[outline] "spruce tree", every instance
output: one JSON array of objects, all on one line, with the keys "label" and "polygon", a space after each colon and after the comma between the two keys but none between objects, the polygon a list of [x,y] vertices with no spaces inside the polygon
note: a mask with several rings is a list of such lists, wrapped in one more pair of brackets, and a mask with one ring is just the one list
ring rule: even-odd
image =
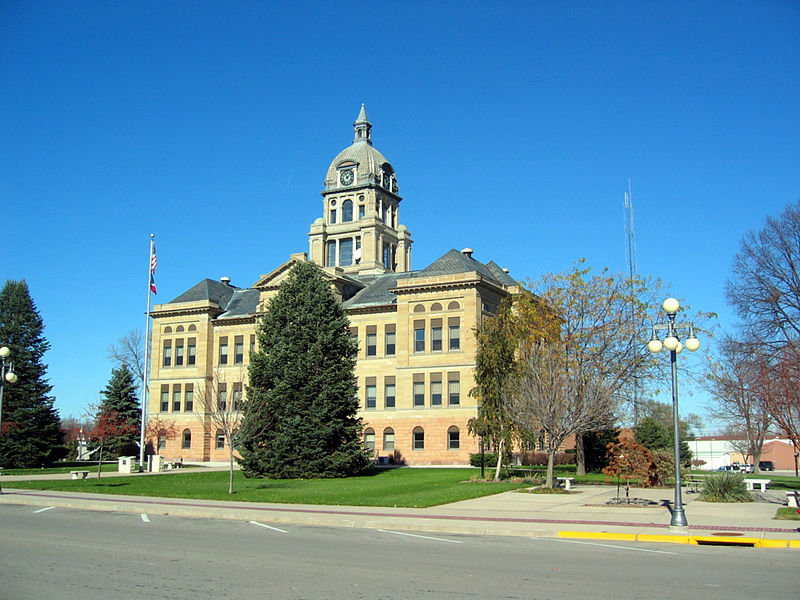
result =
[{"label": "spruce tree", "polygon": [[357,416],[358,406],[356,379],[354,375],[356,346],[349,336],[349,320],[318,267],[311,263],[297,262],[271,302],[257,327],[258,351],[250,357],[248,394],[243,407],[243,421],[239,437],[240,464],[245,475],[275,478],[340,477],[362,473],[369,466],[369,458],[361,442],[362,422]]},{"label": "spruce tree", "polygon": [[8,280],[0,293],[0,344],[9,348],[18,382],[4,386],[2,429],[0,437],[0,465],[7,467],[37,467],[51,463],[64,455],[66,448],[63,444],[63,437],[57,412],[53,407],[54,398],[49,395],[52,389],[46,378],[46,367],[43,363],[43,356],[50,346],[43,333],[43,322],[35,307],[26,282]]},{"label": "spruce tree", "polygon": [[[122,364],[121,366],[112,370],[112,375],[106,387],[100,392],[102,397],[98,413],[107,415],[115,413],[121,421],[125,422],[131,430],[138,431],[141,423],[141,409],[137,393],[133,374],[126,365]],[[135,443],[136,435],[130,434],[124,437],[106,441],[106,447],[108,451],[114,452],[119,450],[121,445],[125,443]]]}]

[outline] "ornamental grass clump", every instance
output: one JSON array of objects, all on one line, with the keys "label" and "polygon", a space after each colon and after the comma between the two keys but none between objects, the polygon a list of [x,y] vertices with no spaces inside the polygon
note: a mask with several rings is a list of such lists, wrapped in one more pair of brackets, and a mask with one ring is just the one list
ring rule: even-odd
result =
[{"label": "ornamental grass clump", "polygon": [[705,478],[703,488],[699,500],[709,502],[750,502],[752,499],[745,486],[743,474],[725,471],[711,474]]}]

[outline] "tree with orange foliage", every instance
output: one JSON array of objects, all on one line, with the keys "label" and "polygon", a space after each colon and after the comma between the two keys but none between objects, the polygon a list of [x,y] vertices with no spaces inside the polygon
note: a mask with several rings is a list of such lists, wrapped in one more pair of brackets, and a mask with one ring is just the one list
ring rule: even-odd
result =
[{"label": "tree with orange foliage", "polygon": [[139,428],[138,424],[125,417],[115,410],[103,410],[103,407],[92,406],[90,408],[94,415],[93,423],[87,434],[89,439],[99,444],[98,453],[98,465],[97,478],[101,477],[102,464],[104,448],[109,443],[121,437],[135,434]]},{"label": "tree with orange foliage", "polygon": [[178,430],[174,421],[169,421],[155,416],[148,419],[145,430],[145,436],[146,444],[151,445],[154,454],[158,454],[160,440],[172,440],[178,438]]},{"label": "tree with orange foliage", "polygon": [[607,453],[609,460],[609,465],[602,469],[602,473],[608,477],[617,479],[617,499],[619,499],[619,490],[620,480],[624,480],[626,493],[626,503],[630,503],[629,492],[630,482],[634,479],[639,479],[644,482],[648,481],[653,458],[650,452],[646,447],[631,440],[624,440],[620,442],[608,444]]}]

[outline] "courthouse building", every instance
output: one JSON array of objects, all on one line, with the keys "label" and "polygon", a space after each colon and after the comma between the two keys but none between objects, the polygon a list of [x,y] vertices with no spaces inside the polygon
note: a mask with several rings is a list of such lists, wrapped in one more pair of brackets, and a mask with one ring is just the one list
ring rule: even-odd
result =
[{"label": "courthouse building", "polygon": [[354,125],[354,142],[335,157],[325,173],[321,216],[310,225],[308,253],[297,253],[246,288],[237,287],[227,278],[201,281],[170,302],[154,306],[149,416],[177,424],[178,438],[159,441],[159,453],[170,459],[214,461],[227,459],[226,441],[204,410],[206,399],[241,405],[247,385],[247,366],[256,346],[256,323],[295,262],[309,260],[320,266],[350,319],[352,336],[359,342],[356,373],[365,444],[379,460],[414,465],[467,465],[470,453],[477,452],[478,440],[467,432],[467,421],[477,414],[477,401],[467,394],[474,384],[476,346],[473,330],[483,317],[494,312],[502,298],[518,291],[517,282],[498,264],[476,260],[471,249],[450,250],[423,269],[411,270],[411,233],[400,221],[399,177],[390,163],[372,144],[371,126],[363,105]]}]

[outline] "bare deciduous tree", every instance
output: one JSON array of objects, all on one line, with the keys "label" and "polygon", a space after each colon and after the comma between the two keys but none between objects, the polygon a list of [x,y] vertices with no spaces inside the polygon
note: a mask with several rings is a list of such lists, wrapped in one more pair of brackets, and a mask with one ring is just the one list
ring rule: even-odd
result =
[{"label": "bare deciduous tree", "polygon": [[138,329],[132,329],[120,338],[117,344],[112,344],[107,351],[110,360],[121,365],[126,365],[141,383],[144,377],[145,345],[142,331]]},{"label": "bare deciduous tree", "polygon": [[236,444],[236,438],[242,423],[243,386],[246,379],[246,371],[240,368],[231,383],[230,395],[226,378],[226,373],[216,369],[211,380],[207,381],[202,395],[203,401],[203,412],[196,414],[205,428],[210,428],[213,434],[212,443],[216,443],[218,435],[222,435],[228,451],[229,463],[229,486],[228,493],[233,495],[234,452]]}]

